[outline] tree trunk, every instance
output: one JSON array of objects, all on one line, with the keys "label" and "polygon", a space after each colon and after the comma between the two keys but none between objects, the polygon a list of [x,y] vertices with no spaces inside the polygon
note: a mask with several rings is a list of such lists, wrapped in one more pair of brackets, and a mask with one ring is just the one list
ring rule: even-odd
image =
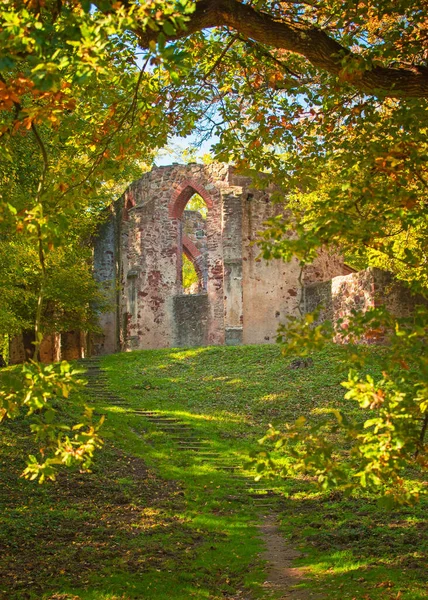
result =
[{"label": "tree trunk", "polygon": [[28,361],[34,357],[36,347],[35,346],[35,330],[28,330],[23,332],[22,336],[25,355],[25,360]]}]

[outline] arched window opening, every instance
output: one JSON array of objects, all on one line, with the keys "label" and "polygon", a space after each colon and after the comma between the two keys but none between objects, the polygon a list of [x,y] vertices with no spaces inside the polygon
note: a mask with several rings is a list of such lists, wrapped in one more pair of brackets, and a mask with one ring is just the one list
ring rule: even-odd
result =
[{"label": "arched window opening", "polygon": [[201,283],[199,275],[192,260],[187,257],[185,253],[183,253],[182,258],[182,278],[183,294],[191,295],[200,293],[201,289]]},{"label": "arched window opening", "polygon": [[194,202],[198,202],[200,208],[205,206],[209,211],[213,206],[213,201],[208,192],[196,182],[188,180],[183,182],[181,188],[175,191],[169,205],[169,215],[171,218],[181,220],[183,215],[183,212],[188,204],[194,196],[202,198],[200,200],[195,198]]},{"label": "arched window opening", "polygon": [[194,193],[189,199],[184,209],[182,217],[182,233],[183,237],[192,242],[202,256],[204,262],[207,249],[207,222],[208,208],[203,198],[198,193]]},{"label": "arched window opening", "polygon": [[188,199],[183,211],[181,221],[181,234],[183,258],[182,261],[182,293],[187,294],[198,294],[204,292],[207,287],[207,224],[208,208],[206,203],[202,196],[195,191]]},{"label": "arched window opening", "polygon": [[[177,294],[197,294],[206,292],[208,284],[208,255],[207,232],[210,225],[209,211],[213,206],[211,196],[196,182],[188,180],[183,183],[181,190],[175,193],[169,205],[169,216],[176,220],[178,237],[177,243],[178,253]],[[197,275],[197,282],[195,277],[194,269]]]},{"label": "arched window opening", "polygon": [[191,240],[187,236],[183,236],[183,249],[181,265],[181,283],[182,293],[187,294],[199,294],[206,291],[207,283],[206,257],[202,254]]},{"label": "arched window opening", "polygon": [[205,251],[207,233],[206,230],[206,223],[208,212],[208,208],[203,198],[198,193],[194,193],[187,202],[184,209],[182,217],[182,225],[183,235],[190,239],[196,246],[201,253]]}]

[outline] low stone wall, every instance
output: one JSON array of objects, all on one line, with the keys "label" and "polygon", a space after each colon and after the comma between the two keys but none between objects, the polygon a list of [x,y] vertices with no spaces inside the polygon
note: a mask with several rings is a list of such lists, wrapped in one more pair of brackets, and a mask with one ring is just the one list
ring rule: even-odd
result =
[{"label": "low stone wall", "polygon": [[[334,278],[328,281],[306,285],[303,291],[303,311],[306,313],[313,312],[317,307],[320,311],[317,324],[328,320],[336,323],[340,318],[344,321],[342,327],[345,331],[337,334],[336,341],[340,342],[347,341],[343,334],[346,330],[346,322],[353,312],[365,312],[372,308],[384,306],[396,317],[406,317],[411,315],[416,305],[425,302],[423,298],[418,296],[412,296],[407,288],[398,281],[394,279],[391,273],[375,268],[370,268],[365,270]],[[381,341],[382,337],[362,340],[367,343]]]},{"label": "low stone wall", "polygon": [[76,360],[82,358],[84,355],[84,350],[85,342],[83,333],[78,331],[72,331],[72,332],[61,333],[61,359],[66,360]]},{"label": "low stone wall", "polygon": [[208,296],[205,292],[201,294],[187,295],[178,295],[173,298],[173,309],[175,328],[175,341],[174,345],[181,347],[204,346],[208,344],[209,305]]},{"label": "low stone wall", "polygon": [[338,318],[350,316],[353,310],[360,311],[365,311],[375,306],[375,283],[373,270],[369,269],[367,270],[336,277],[328,281],[307,285],[304,287],[303,300],[303,309],[305,313],[313,312],[317,308],[321,308],[319,323],[328,320],[337,320]]},{"label": "low stone wall", "polygon": [[427,300],[420,295],[411,294],[408,288],[395,279],[391,273],[377,269],[370,269],[373,273],[374,284],[375,306],[385,305],[392,314],[398,317],[407,317],[411,316],[417,305],[427,305]]}]

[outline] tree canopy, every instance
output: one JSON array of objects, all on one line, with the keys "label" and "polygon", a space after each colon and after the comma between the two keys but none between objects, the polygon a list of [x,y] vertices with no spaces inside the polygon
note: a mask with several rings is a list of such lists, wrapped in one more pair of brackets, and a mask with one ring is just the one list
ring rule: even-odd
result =
[{"label": "tree canopy", "polygon": [[[287,205],[286,216],[271,221],[259,242],[265,258],[298,258],[303,264],[312,260],[319,246],[337,247],[359,266],[376,265],[390,269],[414,291],[427,295],[427,104],[428,88],[426,2],[364,0],[357,3],[348,1],[200,0],[101,1],[73,0],[5,0],[0,10],[0,132],[4,154],[0,184],[2,196],[0,227],[27,236],[34,244],[42,270],[35,330],[41,327],[41,307],[46,298],[44,256],[63,244],[68,221],[74,213],[111,195],[112,188],[125,184],[174,135],[185,136],[196,131],[202,141],[216,135],[215,159],[233,162],[240,171],[254,176],[255,185],[277,184]],[[380,389],[391,410],[367,427],[381,427],[397,418],[397,397],[405,397],[411,443],[401,445],[397,427],[390,435],[392,460],[387,480],[397,483],[395,475],[416,453],[422,465],[426,425],[428,364],[422,341],[426,335],[426,318],[402,325],[390,315],[376,313],[355,321],[354,328],[373,327],[371,319],[396,332],[405,331],[406,350],[416,362],[398,371],[396,345],[386,361],[383,381],[369,383],[376,395]],[[330,339],[327,331],[308,326],[308,319],[299,326],[293,322],[283,333],[285,338],[311,344]],[[362,399],[367,390],[356,379],[349,395]],[[323,481],[331,481],[320,462],[313,468]],[[25,157],[31,156],[31,170],[25,169]],[[387,460],[379,449],[376,460]],[[297,229],[298,237],[287,235]]]}]

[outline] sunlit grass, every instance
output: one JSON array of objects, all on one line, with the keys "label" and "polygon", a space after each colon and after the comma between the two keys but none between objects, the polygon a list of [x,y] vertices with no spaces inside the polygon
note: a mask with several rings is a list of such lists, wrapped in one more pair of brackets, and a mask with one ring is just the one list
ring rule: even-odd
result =
[{"label": "sunlit grass", "polygon": [[[348,368],[342,348],[332,347],[316,355],[313,369],[289,370],[277,346],[255,346],[141,351],[102,358],[110,390],[125,400],[129,406],[115,406],[103,399],[91,400],[98,413],[107,414],[103,433],[106,448],[96,457],[93,475],[76,475],[51,487],[35,486],[17,478],[27,449],[26,429],[19,421],[6,428],[1,447],[2,474],[7,473],[5,489],[0,494],[5,509],[1,516],[0,540],[16,562],[2,569],[5,553],[0,556],[0,574],[15,569],[14,587],[3,600],[20,600],[23,589],[30,589],[28,598],[46,600],[54,594],[71,594],[66,600],[129,600],[138,598],[158,600],[220,599],[238,597],[266,600],[270,597],[262,585],[265,577],[259,557],[261,543],[256,530],[260,509],[245,497],[244,482],[194,453],[177,450],[177,443],[157,426],[131,409],[153,410],[188,424],[207,452],[217,452],[221,461],[235,466],[234,474],[243,477],[252,474],[244,467],[249,454],[271,423],[279,427],[303,414],[334,406],[357,415],[357,408],[344,398],[340,382],[346,379]],[[424,557],[427,550],[425,527],[426,505],[386,513],[378,509],[374,500],[368,497],[349,498],[321,493],[308,478],[269,481],[268,486],[281,492],[275,506],[283,536],[303,554],[296,562],[306,576],[298,585],[318,597],[335,600],[384,599],[421,600],[425,597]],[[377,349],[368,349],[372,354],[371,370],[377,373]]]}]

